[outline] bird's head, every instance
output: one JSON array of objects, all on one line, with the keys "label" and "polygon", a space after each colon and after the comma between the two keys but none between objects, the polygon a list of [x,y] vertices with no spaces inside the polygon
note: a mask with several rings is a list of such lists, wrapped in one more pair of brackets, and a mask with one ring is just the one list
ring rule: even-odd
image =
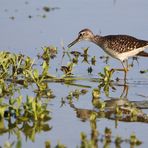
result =
[{"label": "bird's head", "polygon": [[78,42],[82,41],[83,40],[87,40],[92,41],[92,40],[94,36],[91,30],[87,29],[84,29],[80,31],[77,38],[72,42],[68,45],[68,49],[69,48]]}]

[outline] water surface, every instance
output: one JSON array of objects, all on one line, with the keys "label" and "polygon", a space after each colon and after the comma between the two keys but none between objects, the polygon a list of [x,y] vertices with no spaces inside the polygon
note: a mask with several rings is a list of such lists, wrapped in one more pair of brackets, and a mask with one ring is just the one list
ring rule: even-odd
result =
[{"label": "water surface", "polygon": [[[58,57],[51,62],[51,73],[58,76],[62,74],[60,70],[61,63],[61,59],[63,51],[61,43],[63,43],[65,48],[72,40],[76,38],[79,31],[84,28],[89,28],[96,34],[106,35],[109,34],[127,34],[146,40],[148,39],[148,18],[147,20],[148,12],[147,10],[148,6],[148,0],[126,0],[122,1],[116,0],[117,1],[109,0],[82,0],[68,1],[70,0],[54,1],[37,1],[33,0],[29,1],[9,0],[0,0],[0,22],[1,26],[0,33],[0,49],[10,51],[16,53],[22,53],[36,59],[37,62],[36,54],[41,51],[41,47],[51,45],[55,45],[58,49]],[[75,147],[80,144],[80,134],[83,130],[90,138],[91,129],[89,120],[82,122],[80,118],[78,118],[74,109],[67,104],[61,107],[61,98],[67,96],[69,91],[77,89],[80,87],[67,85],[56,83],[49,83],[49,87],[53,90],[56,96],[48,106],[52,113],[52,119],[49,123],[53,128],[48,132],[42,132],[36,135],[33,142],[25,138],[22,134],[22,142],[23,147],[44,147],[45,140],[50,140],[53,146],[59,141],[69,147]],[[139,71],[147,68],[148,58],[139,58],[138,63],[134,60],[134,67],[129,71],[127,84],[129,88],[128,93],[128,97],[129,101],[142,101],[148,99],[148,74],[141,75]],[[118,126],[116,128],[114,120],[109,120],[105,118],[97,119],[97,128],[99,132],[103,134],[105,127],[111,128],[113,137],[119,135],[125,138],[129,137],[131,133],[135,133],[136,135],[143,143],[140,147],[144,147],[148,146],[147,135],[148,126],[147,123],[130,122],[132,123],[124,122],[118,122]],[[92,43],[81,42],[70,49],[83,52],[82,47],[89,47],[88,55],[92,56],[96,55],[97,61],[97,65],[93,67],[93,71],[92,76],[88,74],[87,69],[89,65],[81,62],[76,66],[74,68],[74,73],[76,76],[80,76],[88,78],[93,77],[97,77],[99,72],[103,72],[103,67],[107,65],[101,61],[99,57],[106,54],[101,49]],[[86,95],[80,97],[79,100],[74,102],[75,107],[85,109],[94,109],[91,101],[92,95],[91,97],[92,90],[98,86],[98,83],[86,81],[78,81],[77,83],[90,86],[89,91]],[[16,137],[8,133],[0,136],[0,145],[4,145],[4,141],[16,141]],[[119,98],[123,90],[123,86],[116,86],[116,91],[110,91],[110,97]],[[114,59],[110,58],[108,64],[111,67],[121,67],[121,63]],[[46,13],[43,9],[44,6],[48,6],[56,9]],[[122,79],[123,75],[122,73],[116,72],[112,78],[120,77]],[[108,99],[102,90],[101,99],[104,100]],[[66,65],[69,60],[65,58],[62,62],[62,65]],[[123,148],[130,145],[123,143]],[[28,91],[31,96],[33,91]],[[58,72],[55,71],[57,66]]]}]

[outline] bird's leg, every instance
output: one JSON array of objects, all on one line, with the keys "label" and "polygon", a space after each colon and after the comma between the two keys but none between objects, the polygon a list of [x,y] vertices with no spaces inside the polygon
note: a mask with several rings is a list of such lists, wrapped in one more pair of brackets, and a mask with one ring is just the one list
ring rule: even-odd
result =
[{"label": "bird's leg", "polygon": [[[121,61],[123,68],[124,73],[125,71],[124,80],[126,83],[126,79],[128,70],[128,60],[123,61]],[[125,64],[124,66],[124,61],[125,63]]]},{"label": "bird's leg", "polygon": [[[111,69],[114,71],[124,71],[124,80],[126,85],[126,78],[128,70],[128,60],[124,60],[126,61],[122,61],[121,62],[121,63],[123,67],[123,69]],[[125,62],[125,66],[124,63],[124,62]]]},{"label": "bird's leg", "polygon": [[[123,67],[123,71],[128,72],[128,60],[124,60],[126,61],[121,61]],[[125,63],[125,64],[124,65],[124,63]]]},{"label": "bird's leg", "polygon": [[[123,67],[123,69],[119,68],[115,68],[112,70],[117,71],[121,71],[128,72],[128,61],[127,60],[123,61],[121,61],[121,63]],[[124,62],[125,62],[126,65],[124,65]]]},{"label": "bird's leg", "polygon": [[128,92],[128,85],[126,84],[122,85],[124,86],[123,91],[120,97],[121,98],[127,98]]}]

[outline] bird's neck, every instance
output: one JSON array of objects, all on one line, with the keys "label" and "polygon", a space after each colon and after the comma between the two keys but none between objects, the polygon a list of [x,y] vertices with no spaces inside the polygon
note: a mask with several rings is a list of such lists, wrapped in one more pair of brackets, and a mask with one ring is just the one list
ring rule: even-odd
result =
[{"label": "bird's neck", "polygon": [[101,47],[102,43],[102,36],[98,35],[95,35],[92,40],[92,42]]}]

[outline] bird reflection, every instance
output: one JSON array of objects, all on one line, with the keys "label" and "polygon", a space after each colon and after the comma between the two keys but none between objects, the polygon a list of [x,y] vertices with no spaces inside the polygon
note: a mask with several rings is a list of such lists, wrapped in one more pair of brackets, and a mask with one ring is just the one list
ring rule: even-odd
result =
[{"label": "bird reflection", "polygon": [[[129,101],[127,97],[128,93],[128,86],[126,85],[124,86],[123,87],[123,91],[119,97],[108,97],[108,99],[104,101],[100,98],[99,91],[97,96],[96,93],[92,92],[92,94],[95,94],[94,96],[92,95],[92,101],[93,109],[88,109],[78,108],[72,103],[70,103],[70,107],[73,108],[76,113],[77,117],[82,121],[84,122],[91,119],[92,114],[96,114],[96,118],[105,118],[113,120],[116,120],[115,125],[117,128],[117,121],[130,122],[141,122],[148,123],[148,115],[144,113],[141,109],[143,104],[145,104],[146,103],[142,103],[143,101],[136,102],[132,101]],[[143,107],[148,109],[148,101],[145,106]]]}]

